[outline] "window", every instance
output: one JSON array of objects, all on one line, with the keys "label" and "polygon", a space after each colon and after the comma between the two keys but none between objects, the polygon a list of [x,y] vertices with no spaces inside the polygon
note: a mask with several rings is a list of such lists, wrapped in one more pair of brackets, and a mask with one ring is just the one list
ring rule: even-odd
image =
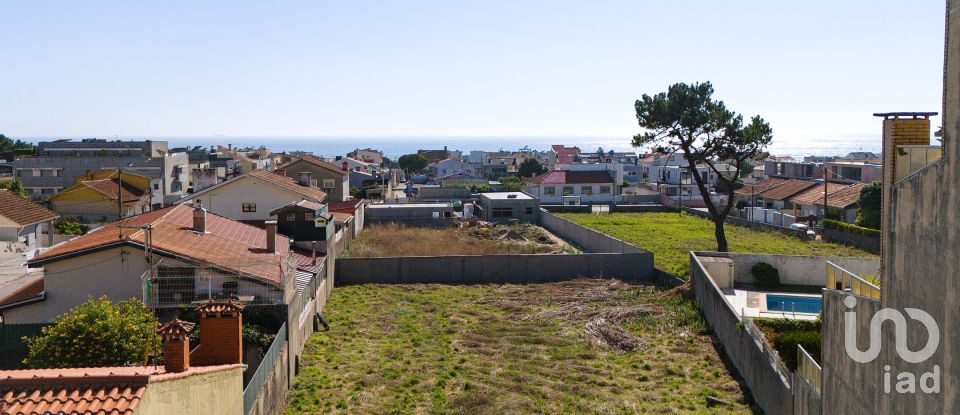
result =
[{"label": "window", "polygon": [[701,172],[701,177],[703,182],[707,182],[709,181],[708,176],[708,172],[704,171],[705,172]]},{"label": "window", "polygon": [[533,213],[533,207],[526,207],[525,210],[525,214],[528,215],[532,215]]},{"label": "window", "polygon": [[552,186],[548,186],[543,188],[543,192],[544,196],[555,196],[556,194],[556,187]]},{"label": "window", "polygon": [[562,190],[562,195],[564,196],[568,196],[573,195],[574,190],[573,186],[564,186]]},{"label": "window", "polygon": [[242,211],[246,213],[256,212],[257,211],[256,204],[257,203],[242,203]]},{"label": "window", "polygon": [[154,183],[153,185],[153,189],[155,190],[159,190],[159,183]]},{"label": "window", "polygon": [[581,186],[581,195],[588,195],[588,196],[593,194],[592,190],[592,186]]},{"label": "window", "polygon": [[493,208],[491,212],[493,218],[512,217],[512,208]]},{"label": "window", "polygon": [[316,179],[310,179],[310,186],[313,187],[318,187],[318,180]]},{"label": "window", "polygon": [[333,189],[335,186],[335,181],[332,179],[324,179],[323,182],[323,188],[326,189]]},{"label": "window", "polygon": [[611,186],[605,185],[601,185],[599,188],[599,194],[603,195],[607,195],[611,193]]},{"label": "window", "polygon": [[315,219],[314,213],[310,212],[306,212],[308,213],[304,213],[304,220],[309,221],[311,221]]},{"label": "window", "polygon": [[296,214],[294,213],[290,213],[286,215],[286,221],[291,222],[295,222],[296,220]]},{"label": "window", "polygon": [[54,194],[55,190],[56,189],[50,188],[44,188],[42,189],[41,190],[41,194],[46,195],[50,195]]}]

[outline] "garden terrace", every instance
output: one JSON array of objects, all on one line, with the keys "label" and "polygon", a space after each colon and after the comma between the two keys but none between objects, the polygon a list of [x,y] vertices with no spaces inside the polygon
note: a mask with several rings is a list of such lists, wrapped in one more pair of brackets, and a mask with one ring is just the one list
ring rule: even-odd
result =
[{"label": "garden terrace", "polygon": [[410,227],[394,223],[367,224],[358,238],[354,239],[340,257],[344,258],[422,256],[523,254],[568,253],[577,252],[573,247],[542,228],[528,224],[471,226],[467,225],[438,228],[418,227]]}]

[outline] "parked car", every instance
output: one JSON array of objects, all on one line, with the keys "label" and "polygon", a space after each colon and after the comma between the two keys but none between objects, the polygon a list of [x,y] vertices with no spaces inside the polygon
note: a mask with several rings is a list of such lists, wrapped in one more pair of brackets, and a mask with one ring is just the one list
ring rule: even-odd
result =
[{"label": "parked car", "polygon": [[808,225],[801,223],[794,223],[789,225],[789,228],[797,230],[806,231],[806,234],[811,237],[816,236],[816,232],[811,229]]}]

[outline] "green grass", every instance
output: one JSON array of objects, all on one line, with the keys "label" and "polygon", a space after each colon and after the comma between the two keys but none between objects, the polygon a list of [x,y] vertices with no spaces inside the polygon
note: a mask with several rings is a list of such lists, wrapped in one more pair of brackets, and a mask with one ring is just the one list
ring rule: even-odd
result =
[{"label": "green grass", "polygon": [[[705,219],[685,214],[681,216],[676,213],[613,213],[609,214],[559,214],[564,218],[628,242],[653,253],[656,267],[668,273],[686,279],[689,274],[689,251],[715,251],[716,247],[713,223]],[[857,248],[839,244],[815,241],[803,241],[777,232],[763,231],[727,224],[725,232],[731,251],[738,252],[801,255],[876,257],[875,255]]]},{"label": "green grass", "polygon": [[[336,288],[325,310],[332,331],[315,333],[305,347],[301,370],[288,397],[286,414],[329,413],[468,414],[566,413],[615,414],[658,413],[730,414],[752,412],[739,383],[727,372],[705,329],[704,323],[692,302],[674,299],[653,288],[603,280],[579,280],[575,282],[520,285],[359,285]],[[652,313],[624,319],[618,324],[642,344],[635,351],[614,351],[586,333],[583,314],[558,314],[566,304],[581,313],[642,305]],[[706,396],[721,398],[731,405],[707,406]]]}]

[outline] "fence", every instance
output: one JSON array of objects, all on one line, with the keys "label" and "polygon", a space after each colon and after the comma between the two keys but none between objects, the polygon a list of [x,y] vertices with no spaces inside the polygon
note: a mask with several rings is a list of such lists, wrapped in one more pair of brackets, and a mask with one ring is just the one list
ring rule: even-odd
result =
[{"label": "fence", "polygon": [[789,415],[794,414],[793,390],[790,382],[792,377],[783,364],[779,357],[766,342],[765,338],[750,319],[741,318],[706,271],[695,253],[690,253],[690,266],[695,298],[702,315],[709,325],[722,345],[724,352],[743,379],[757,403],[765,413],[772,414]]},{"label": "fence", "polygon": [[261,361],[256,371],[246,386],[243,392],[244,414],[249,414],[260,395],[263,388],[268,382],[281,355],[287,344],[287,326],[285,322],[281,327],[268,350]]},{"label": "fence", "polygon": [[825,287],[832,290],[848,290],[853,294],[868,297],[879,300],[881,295],[881,291],[879,287],[833,263],[826,260],[826,278]]},{"label": "fence", "polygon": [[[152,277],[144,279],[144,298],[149,306],[159,308],[173,308],[200,301],[236,298],[252,305],[275,304],[284,300],[283,286],[259,281],[240,273],[202,265],[183,265],[161,259],[152,269]],[[264,263],[246,259],[237,259],[237,266],[256,266]]]},{"label": "fence", "polygon": [[[737,217],[732,211],[726,218],[725,223],[746,227],[753,229],[766,230],[779,232],[802,239],[808,239],[806,232],[807,231],[760,222],[757,222]],[[713,220],[709,213],[701,210],[684,207],[684,212],[706,219]]]},{"label": "fence", "polygon": [[806,382],[810,384],[817,393],[821,393],[822,383],[822,373],[820,365],[810,356],[802,346],[798,345],[798,359],[797,374],[803,378]]}]

